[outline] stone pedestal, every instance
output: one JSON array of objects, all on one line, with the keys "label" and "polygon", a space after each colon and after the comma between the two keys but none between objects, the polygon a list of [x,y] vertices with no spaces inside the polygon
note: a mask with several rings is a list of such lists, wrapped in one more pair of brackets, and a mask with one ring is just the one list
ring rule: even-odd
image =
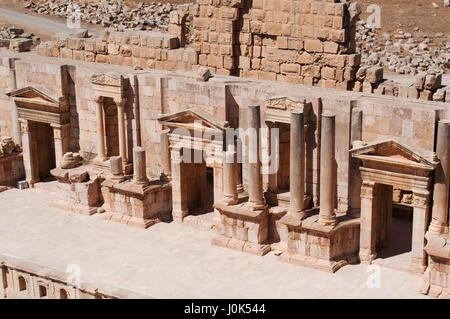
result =
[{"label": "stone pedestal", "polygon": [[171,188],[170,184],[159,181],[152,181],[146,186],[139,185],[131,181],[122,182],[111,179],[107,179],[101,184],[104,201],[104,207],[105,211],[103,218],[107,220],[145,229],[153,225],[162,221],[169,221],[172,204]]},{"label": "stone pedestal", "polygon": [[142,228],[147,228],[161,221],[168,221],[170,218],[170,213],[172,205],[171,187],[169,183],[158,180],[150,182],[147,177],[146,168],[145,151],[139,146],[134,149],[134,173],[133,180],[129,181],[124,181],[122,169],[122,161],[121,157],[115,157],[111,158],[111,168],[112,178],[105,180],[102,184],[102,190],[105,202],[104,207],[105,211],[104,218],[108,220]]},{"label": "stone pedestal", "polygon": [[81,167],[70,169],[54,168],[50,173],[58,180],[58,198],[51,204],[54,206],[65,210],[69,209],[73,212],[85,215],[92,215],[96,213],[99,206],[101,206],[100,181],[99,177],[92,173],[87,168]]},{"label": "stone pedestal", "polygon": [[429,264],[424,276],[424,282],[421,293],[437,298],[443,298],[450,299],[450,236],[446,236],[438,235],[428,232],[426,236],[427,244],[425,250],[429,257]]},{"label": "stone pedestal", "polygon": [[287,248],[280,256],[280,260],[282,261],[309,267],[334,273],[339,269],[349,263],[353,263],[358,260],[359,240],[359,231],[360,223],[359,219],[342,216],[338,218],[335,226],[325,226],[320,223],[317,209],[311,209],[304,212],[307,217],[302,221],[298,215],[288,214],[281,219],[282,223],[287,226],[288,231]]},{"label": "stone pedestal", "polygon": [[[271,248],[267,243],[269,232],[269,223],[268,208],[264,200],[261,170],[261,162],[259,156],[260,106],[249,106],[249,139],[249,157],[247,165],[249,173],[249,198],[247,202],[241,203],[237,203],[237,194],[235,177],[236,173],[234,172],[236,165],[231,165],[234,163],[224,163],[224,192],[222,200],[216,201],[213,207],[220,212],[220,222],[217,228],[218,234],[212,241],[213,244],[261,256],[269,252]],[[232,157],[234,160],[234,153]]]}]

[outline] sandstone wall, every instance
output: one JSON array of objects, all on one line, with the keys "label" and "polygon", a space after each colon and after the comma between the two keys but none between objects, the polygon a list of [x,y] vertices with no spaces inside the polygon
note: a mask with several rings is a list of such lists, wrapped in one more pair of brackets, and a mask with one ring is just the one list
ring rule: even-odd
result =
[{"label": "sandstone wall", "polygon": [[[332,111],[336,113],[336,133],[337,189],[338,208],[346,211],[351,196],[352,184],[348,177],[357,172],[350,166],[351,160],[348,152],[351,142],[352,113],[362,109],[361,132],[363,140],[370,142],[393,138],[411,147],[431,151],[434,147],[436,120],[440,118],[450,118],[449,108],[446,104],[410,99],[308,87],[291,84],[279,84],[272,82],[245,80],[236,83],[235,78],[218,76],[205,82],[198,81],[195,72],[136,71],[129,67],[98,64],[76,61],[69,66],[58,60],[42,57],[38,58],[24,56],[17,63],[18,87],[29,85],[41,85],[56,92],[67,91],[61,88],[61,72],[66,72],[72,82],[73,95],[71,139],[72,151],[80,151],[87,158],[96,156],[96,105],[90,77],[94,74],[113,71],[123,74],[130,82],[129,97],[126,106],[127,138],[129,157],[137,134],[136,119],[140,119],[142,145],[146,151],[148,173],[158,176],[162,169],[160,157],[160,137],[161,125],[157,119],[162,114],[168,114],[191,108],[197,108],[209,114],[219,121],[228,121],[232,127],[247,128],[247,105],[260,104],[262,108],[262,123],[264,127],[267,116],[266,101],[270,98],[284,96],[300,101],[306,100],[312,104],[311,122],[314,136],[309,144],[310,149],[307,164],[307,194],[311,195],[316,204],[318,199],[319,159],[320,141],[320,117],[323,111]],[[247,173],[244,166],[243,173],[244,185],[247,180]],[[0,126],[1,130],[6,130],[8,126]],[[267,186],[268,177],[264,176],[264,181]],[[137,86],[133,82],[136,76]]]},{"label": "sandstone wall", "polygon": [[324,87],[347,89],[352,88],[360,61],[360,54],[355,54],[356,14],[350,14],[349,10],[350,2],[341,3],[333,0],[322,1],[276,0],[253,0],[218,1],[198,0],[199,8],[194,20],[194,31],[195,49],[199,54],[199,64],[210,67],[215,73],[270,80],[299,83]]},{"label": "sandstone wall", "polygon": [[52,41],[43,43],[35,49],[39,55],[92,62],[112,64],[163,70],[191,70],[193,65],[197,65],[197,56],[192,48],[180,48],[180,41],[178,37],[159,32],[128,31],[126,32],[105,32],[100,38],[82,38],[65,34],[59,34],[53,37]]}]

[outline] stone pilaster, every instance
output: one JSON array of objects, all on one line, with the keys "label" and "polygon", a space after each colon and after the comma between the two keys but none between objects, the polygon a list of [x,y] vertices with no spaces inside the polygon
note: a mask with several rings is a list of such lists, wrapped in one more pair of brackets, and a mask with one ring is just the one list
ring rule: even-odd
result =
[{"label": "stone pilaster", "polygon": [[375,259],[376,255],[376,244],[375,227],[374,204],[375,206],[374,200],[376,193],[375,183],[371,182],[363,181],[361,189],[361,215],[360,238],[360,251],[359,256],[362,263],[371,263]]},{"label": "stone pilaster", "polygon": [[413,213],[413,225],[412,244],[411,261],[411,265],[410,269],[415,272],[422,273],[426,270],[426,263],[427,259],[425,249],[425,236],[428,224],[430,208],[430,193],[426,190],[413,190],[413,204],[414,208]]},{"label": "stone pilaster", "polygon": [[178,222],[182,222],[184,217],[188,215],[189,209],[187,203],[187,193],[182,186],[182,183],[185,183],[182,173],[183,158],[181,154],[181,150],[172,148],[171,153],[171,161],[172,183],[172,213],[174,221]]},{"label": "stone pilaster", "polygon": [[55,154],[56,166],[59,167],[63,157],[65,153],[69,152],[70,144],[70,124],[66,124],[62,125],[52,123],[51,126],[53,129],[54,140],[55,150]]},{"label": "stone pilaster", "polygon": [[320,205],[319,222],[323,225],[332,225],[336,224],[335,205],[336,172],[335,165],[335,115],[326,111],[322,116],[321,127],[321,139],[320,162]]},{"label": "stone pilaster", "polygon": [[160,159],[161,159],[162,172],[165,177],[166,177],[169,181],[171,177],[171,165],[170,154],[169,141],[168,130],[166,130],[160,133],[160,145],[161,155]]},{"label": "stone pilaster", "polygon": [[432,220],[429,229],[431,233],[436,234],[444,233],[448,231],[449,213],[449,195],[450,173],[450,121],[446,120],[441,120],[438,124],[436,155],[439,159],[440,163],[434,171],[434,186],[433,197]]},{"label": "stone pilaster", "polygon": [[37,147],[35,132],[33,123],[31,121],[20,119],[21,128],[22,136],[22,140],[23,156],[26,179],[30,187],[34,187],[32,186],[39,181],[39,171],[38,162],[36,157]]}]

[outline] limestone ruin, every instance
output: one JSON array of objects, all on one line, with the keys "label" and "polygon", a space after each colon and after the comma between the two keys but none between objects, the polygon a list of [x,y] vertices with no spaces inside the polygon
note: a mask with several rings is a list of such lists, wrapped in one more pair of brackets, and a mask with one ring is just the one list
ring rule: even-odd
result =
[{"label": "limestone ruin", "polygon": [[[60,34],[28,53],[0,48],[0,137],[0,187],[43,187],[56,178],[57,191],[53,205],[57,207],[88,216],[101,214],[104,220],[141,228],[150,233],[156,223],[178,223],[194,225],[214,232],[212,244],[260,256],[276,250],[280,261],[334,273],[350,263],[383,264],[386,249],[394,247],[396,238],[406,233],[396,233],[396,222],[400,219],[409,221],[408,244],[404,270],[423,275],[422,293],[433,297],[450,298],[450,236],[449,229],[450,165],[450,109],[448,89],[441,86],[441,74],[420,74],[414,86],[404,87],[383,80],[383,69],[377,66],[361,67],[361,55],[356,52],[356,25],[360,11],[354,2],[299,0],[241,0],[221,1],[197,0],[195,4],[170,12],[169,31],[105,31],[101,37],[84,38]],[[6,258],[0,265],[0,297],[96,298],[131,297],[130,293],[87,287],[67,289],[61,277]],[[186,34],[186,16],[193,15],[193,44],[189,45]]]}]

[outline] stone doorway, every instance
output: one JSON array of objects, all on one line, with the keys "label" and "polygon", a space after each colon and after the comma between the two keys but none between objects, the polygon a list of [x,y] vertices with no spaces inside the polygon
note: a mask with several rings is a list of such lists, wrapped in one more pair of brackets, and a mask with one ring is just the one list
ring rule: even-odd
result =
[{"label": "stone doorway", "polygon": [[373,231],[376,232],[376,257],[372,263],[379,265],[400,270],[408,271],[410,269],[412,253],[413,227],[413,215],[414,207],[403,203],[398,203],[393,201],[393,186],[384,184],[377,184],[375,187],[376,198],[373,200],[377,203],[374,208],[374,213],[375,217],[373,221]]},{"label": "stone doorway", "polygon": [[105,131],[106,153],[107,157],[118,156],[120,152],[119,149],[119,143],[118,120],[118,109],[116,103],[110,98],[105,98],[104,104],[105,124]]},{"label": "stone doorway", "polygon": [[56,167],[55,149],[53,128],[47,123],[38,122],[34,122],[35,128],[36,139],[37,147],[36,157],[38,164],[38,173],[40,181],[48,181],[49,179],[53,180],[50,170]]},{"label": "stone doorway", "polygon": [[[362,263],[371,263],[383,256],[382,249],[390,246],[393,240],[401,240],[407,243],[410,237],[412,242],[410,256],[397,260],[392,260],[396,267],[406,268],[414,272],[423,273],[427,265],[427,256],[424,249],[425,243],[425,235],[430,217],[430,189],[432,172],[438,163],[431,153],[419,153],[393,140],[389,140],[369,145],[363,142],[351,151],[353,157],[362,161],[360,169],[362,182],[361,191],[361,221],[360,250],[359,255]],[[406,223],[393,223],[393,206],[392,201],[394,188],[403,190],[410,194],[411,200],[412,218],[412,226],[411,237]],[[400,207],[396,207],[394,214],[398,213]],[[405,266],[401,264],[410,264]]]}]

